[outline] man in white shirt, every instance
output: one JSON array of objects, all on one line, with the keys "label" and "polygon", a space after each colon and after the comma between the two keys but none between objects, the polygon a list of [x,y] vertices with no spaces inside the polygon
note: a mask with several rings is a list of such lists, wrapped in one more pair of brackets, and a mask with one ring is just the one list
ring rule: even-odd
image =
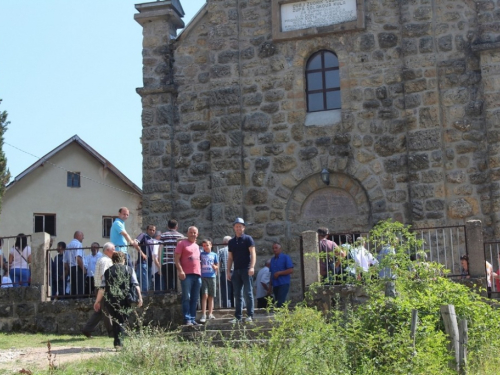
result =
[{"label": "man in white shirt", "polygon": [[[103,250],[102,249],[103,254],[97,262],[95,266],[94,275],[94,279],[96,292],[100,288],[104,273],[107,269],[113,265],[111,258],[115,250],[115,246],[110,242],[104,243]],[[108,315],[103,307],[97,311],[95,310],[81,331],[86,337],[91,338],[91,334],[95,329],[100,320],[102,319],[106,328],[109,337],[113,337],[112,323],[109,314]]]},{"label": "man in white shirt", "polygon": [[266,308],[268,305],[268,301],[267,297],[270,297],[272,293],[272,289],[270,283],[270,277],[271,275],[269,267],[270,265],[270,260],[267,260],[264,267],[260,269],[257,275],[256,282],[256,288],[257,308]]},{"label": "man in white shirt", "polygon": [[355,262],[356,262],[356,266],[361,268],[364,272],[368,272],[370,266],[378,264],[377,259],[373,257],[373,255],[364,247],[365,243],[365,239],[362,237],[358,237],[356,241],[356,247],[351,247],[351,255]]},{"label": "man in white shirt", "polygon": [[95,283],[94,278],[95,267],[98,260],[102,257],[102,253],[98,251],[100,246],[96,241],[91,244],[91,253],[85,256],[85,265],[87,272],[86,277],[85,294],[94,294],[94,287]]},{"label": "man in white shirt", "polygon": [[84,234],[80,231],[75,231],[73,240],[68,244],[65,252],[64,253],[64,258],[65,276],[70,275],[70,279],[71,289],[70,294],[74,296],[77,295],[83,295],[85,290],[85,275],[84,254],[82,246],[82,242],[84,238]]}]

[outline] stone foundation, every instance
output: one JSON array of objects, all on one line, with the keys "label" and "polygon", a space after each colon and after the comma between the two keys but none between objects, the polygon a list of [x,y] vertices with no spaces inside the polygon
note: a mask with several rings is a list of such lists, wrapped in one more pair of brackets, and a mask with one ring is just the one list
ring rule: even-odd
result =
[{"label": "stone foundation", "polygon": [[[17,332],[65,334],[79,334],[84,325],[93,312],[94,299],[70,299],[41,302],[41,287],[21,287],[0,289],[0,332]],[[171,330],[182,323],[181,302],[180,295],[174,294],[159,295],[144,297],[144,307],[136,310],[137,317],[132,314],[131,319],[132,324],[139,317],[146,324],[150,324]],[[99,324],[94,335],[105,334],[104,324]]]}]

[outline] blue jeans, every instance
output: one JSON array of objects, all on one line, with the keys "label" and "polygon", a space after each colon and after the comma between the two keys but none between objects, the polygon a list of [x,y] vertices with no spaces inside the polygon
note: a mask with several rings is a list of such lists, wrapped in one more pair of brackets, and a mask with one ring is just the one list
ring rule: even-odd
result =
[{"label": "blue jeans", "polygon": [[290,285],[291,284],[285,284],[278,286],[274,286],[273,289],[274,296],[277,304],[277,307],[282,307],[284,304],[286,300]]},{"label": "blue jeans", "polygon": [[150,266],[149,268],[147,262],[141,262],[136,264],[136,272],[139,283],[141,287],[141,291],[143,292],[147,292],[149,290],[149,286],[151,282],[152,274],[152,270]]},{"label": "blue jeans", "polygon": [[235,318],[241,321],[242,315],[242,309],[243,297],[244,295],[247,311],[247,317],[253,317],[254,313],[254,302],[252,282],[252,276],[248,276],[248,269],[235,269],[232,274],[231,278],[233,289],[234,296],[235,300]]},{"label": "blue jeans", "polygon": [[9,274],[14,286],[29,286],[30,270],[27,268],[12,268],[14,269],[10,269]]},{"label": "blue jeans", "polygon": [[181,280],[182,294],[182,310],[185,323],[194,322],[196,317],[196,311],[198,300],[200,295],[201,283],[201,276],[196,274],[187,274],[185,279]]}]

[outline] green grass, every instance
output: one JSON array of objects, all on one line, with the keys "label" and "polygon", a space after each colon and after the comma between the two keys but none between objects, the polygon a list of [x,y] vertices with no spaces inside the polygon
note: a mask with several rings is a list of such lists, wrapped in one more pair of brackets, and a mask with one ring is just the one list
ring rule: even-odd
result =
[{"label": "green grass", "polygon": [[0,350],[9,349],[20,349],[34,347],[46,347],[49,340],[53,348],[54,347],[62,346],[85,347],[97,347],[108,348],[113,347],[112,343],[112,339],[105,337],[95,337],[90,340],[82,335],[67,335],[45,334],[5,333],[0,333]]}]

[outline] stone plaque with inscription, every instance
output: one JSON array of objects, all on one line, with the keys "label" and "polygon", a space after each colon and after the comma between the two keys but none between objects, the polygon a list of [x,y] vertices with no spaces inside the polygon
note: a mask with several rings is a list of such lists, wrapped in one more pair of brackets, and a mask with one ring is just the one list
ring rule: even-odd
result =
[{"label": "stone plaque with inscription", "polygon": [[313,27],[323,27],[357,20],[356,0],[308,0],[298,2],[282,4],[280,9],[281,13],[281,30],[284,32],[305,29]]},{"label": "stone plaque with inscription", "polygon": [[302,218],[326,218],[352,216],[358,214],[357,206],[352,196],[344,190],[333,188],[326,188],[315,192],[306,199],[302,207],[301,212]]}]

